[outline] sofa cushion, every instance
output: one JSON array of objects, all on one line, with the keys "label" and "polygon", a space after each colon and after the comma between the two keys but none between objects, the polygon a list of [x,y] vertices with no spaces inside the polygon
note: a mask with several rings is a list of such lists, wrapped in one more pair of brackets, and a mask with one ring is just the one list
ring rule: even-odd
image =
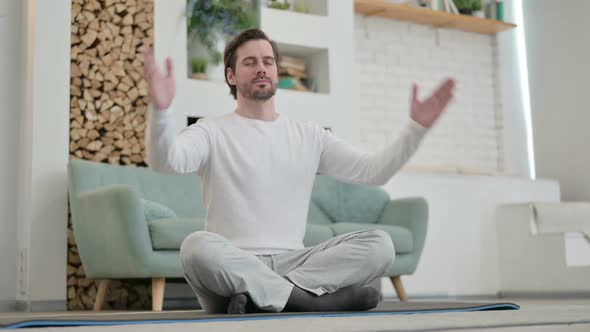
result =
[{"label": "sofa cushion", "polygon": [[326,176],[317,176],[314,185],[312,193],[312,202],[316,204],[334,223],[345,222],[372,224],[376,223],[379,219],[386,205],[390,200],[389,194],[382,188],[375,186],[351,184],[338,181]]},{"label": "sofa cushion", "polygon": [[312,224],[306,224],[306,229],[305,236],[303,241],[305,247],[314,246],[328,240],[334,236],[332,229],[328,225]]},{"label": "sofa cushion", "polygon": [[[334,236],[357,231],[374,228],[386,231],[392,239],[397,253],[407,253],[413,251],[413,241],[411,232],[403,227],[386,225],[371,225],[351,223],[339,223],[329,225],[307,224],[304,242],[305,247],[313,246],[328,240]],[[195,218],[165,218],[148,221],[148,226],[150,234],[152,246],[153,250],[179,250],[183,240],[192,233],[204,229],[205,219]]]},{"label": "sofa cushion", "polygon": [[[152,246],[153,250],[179,250],[183,240],[192,233],[204,229],[205,220],[198,218],[166,218],[148,221],[148,226],[150,234]],[[307,224],[304,242],[305,247],[313,246],[328,240],[334,236],[332,229],[326,225]]]},{"label": "sofa cushion", "polygon": [[196,218],[165,218],[148,221],[148,226],[153,250],[179,250],[183,240],[192,233],[196,231],[203,230],[205,222],[204,219]]},{"label": "sofa cushion", "polygon": [[153,220],[169,218],[175,218],[178,216],[170,208],[160,203],[144,199],[140,199],[143,207],[145,217],[148,222]]},{"label": "sofa cushion", "polygon": [[308,224],[332,224],[332,222],[330,218],[312,201],[311,200],[309,207],[308,216],[307,221],[308,219]]},{"label": "sofa cushion", "polygon": [[387,232],[392,239],[396,253],[400,254],[412,252],[413,250],[413,235],[408,229],[398,226],[376,224],[366,225],[368,224],[348,223],[336,223],[329,226],[334,232],[335,236],[347,233],[370,229],[379,229]]}]

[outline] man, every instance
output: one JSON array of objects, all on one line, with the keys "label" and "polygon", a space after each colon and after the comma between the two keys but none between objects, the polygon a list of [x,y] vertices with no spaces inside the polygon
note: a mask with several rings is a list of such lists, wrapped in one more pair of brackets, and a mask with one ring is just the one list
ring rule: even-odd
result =
[{"label": "man", "polygon": [[175,93],[171,59],[166,59],[167,75],[158,70],[151,50],[145,53],[145,66],[152,101],[147,138],[148,164],[156,170],[176,174],[196,172],[201,178],[205,206],[207,210],[206,230],[193,233],[183,241],[180,252],[185,277],[205,311],[209,313],[245,313],[261,311],[305,311],[368,310],[376,307],[380,296],[377,290],[366,285],[382,276],[389,270],[395,255],[393,243],[387,233],[377,230],[368,230],[341,235],[314,247],[303,248],[303,240],[312,188],[317,173],[352,183],[385,184],[414,153],[427,130],[438,118],[452,97],[454,82],[449,79],[424,103],[417,99],[417,85],[413,87],[410,120],[398,139],[376,153],[359,152],[316,124],[292,120],[275,109],[275,94],[278,81],[278,51],[275,44],[260,29],[251,29],[240,34],[226,46],[224,57],[226,81],[237,104],[234,112],[197,122],[177,135],[174,131],[171,106]]}]

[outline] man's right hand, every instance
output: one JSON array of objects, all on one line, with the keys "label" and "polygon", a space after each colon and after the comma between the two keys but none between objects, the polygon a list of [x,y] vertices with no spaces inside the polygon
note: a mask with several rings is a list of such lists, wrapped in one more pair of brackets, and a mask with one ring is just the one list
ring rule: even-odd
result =
[{"label": "man's right hand", "polygon": [[166,66],[167,74],[165,75],[161,72],[155,62],[153,48],[148,48],[144,53],[144,61],[145,75],[148,82],[150,97],[156,111],[161,111],[166,109],[170,106],[175,95],[175,82],[173,72],[173,65],[170,57],[166,57]]}]

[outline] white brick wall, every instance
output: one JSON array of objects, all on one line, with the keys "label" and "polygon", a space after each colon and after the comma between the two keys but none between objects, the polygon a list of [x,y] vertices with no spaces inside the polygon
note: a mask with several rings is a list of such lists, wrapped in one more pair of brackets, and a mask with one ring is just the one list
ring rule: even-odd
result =
[{"label": "white brick wall", "polygon": [[370,151],[394,137],[408,119],[412,81],[419,85],[419,98],[426,98],[447,77],[454,77],[457,81],[455,97],[444,116],[432,130],[417,153],[407,165],[405,169],[422,169],[463,173],[475,173],[496,174],[502,172],[501,116],[498,92],[496,39],[492,36],[447,29],[437,29],[425,26],[382,18],[355,15],[355,57],[359,104],[357,121],[361,145]]}]

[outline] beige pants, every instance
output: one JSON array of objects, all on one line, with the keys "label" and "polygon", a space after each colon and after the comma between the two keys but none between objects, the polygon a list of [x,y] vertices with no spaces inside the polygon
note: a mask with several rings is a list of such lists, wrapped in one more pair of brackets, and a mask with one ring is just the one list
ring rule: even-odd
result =
[{"label": "beige pants", "polygon": [[337,236],[316,246],[273,255],[255,255],[232,245],[228,240],[217,234],[200,230],[190,235],[183,241],[180,252],[185,278],[196,294],[199,302],[207,313],[226,313],[228,303],[231,297],[240,293],[247,293],[257,307],[265,311],[278,312],[282,311],[291,293],[294,284],[317,295],[334,292],[341,288],[353,285],[366,285],[384,275],[390,268],[395,256],[393,244],[388,234],[380,230],[365,230]]}]

